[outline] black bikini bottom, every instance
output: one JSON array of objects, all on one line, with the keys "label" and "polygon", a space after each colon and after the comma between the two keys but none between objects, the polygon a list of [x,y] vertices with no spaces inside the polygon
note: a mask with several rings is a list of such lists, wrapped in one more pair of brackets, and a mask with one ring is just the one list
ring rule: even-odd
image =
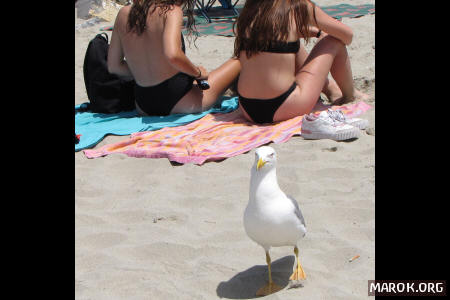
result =
[{"label": "black bikini bottom", "polygon": [[148,115],[153,115],[162,116],[169,115],[174,107],[184,95],[192,89],[194,78],[184,73],[179,73],[155,86],[143,87],[136,84],[135,89],[135,100],[140,109]]},{"label": "black bikini bottom", "polygon": [[273,117],[276,111],[283,103],[292,92],[293,92],[297,85],[298,84],[294,81],[290,88],[285,92],[281,95],[275,98],[269,99],[255,99],[242,97],[238,92],[239,98],[239,102],[247,113],[252,119],[256,123],[273,123]]}]

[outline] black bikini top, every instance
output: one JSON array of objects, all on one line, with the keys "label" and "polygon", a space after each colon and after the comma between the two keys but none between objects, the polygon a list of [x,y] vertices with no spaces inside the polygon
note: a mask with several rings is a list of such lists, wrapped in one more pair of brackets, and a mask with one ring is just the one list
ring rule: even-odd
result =
[{"label": "black bikini top", "polygon": [[[269,46],[264,49],[258,50],[262,52],[281,53],[296,53],[299,51],[300,47],[300,42],[298,39],[297,41],[289,42],[276,41],[272,41]],[[241,49],[245,51],[247,49]]]},{"label": "black bikini top", "polygon": [[281,53],[296,53],[298,52],[300,47],[300,43],[298,39],[297,41],[292,42],[288,42],[274,41],[265,49],[261,50],[262,52]]}]

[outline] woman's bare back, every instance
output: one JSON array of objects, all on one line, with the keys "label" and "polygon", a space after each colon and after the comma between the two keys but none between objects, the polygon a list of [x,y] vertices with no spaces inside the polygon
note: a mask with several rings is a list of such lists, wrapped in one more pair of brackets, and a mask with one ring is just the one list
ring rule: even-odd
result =
[{"label": "woman's bare back", "polygon": [[251,57],[251,59],[247,59],[244,51],[241,54],[240,60],[242,68],[238,83],[238,90],[241,95],[248,98],[255,98],[264,99],[273,98],[278,96],[287,90],[295,79],[295,54],[285,54],[281,55],[273,53],[263,52],[257,54]]},{"label": "woman's bare back", "polygon": [[[193,31],[193,5],[192,0],[179,1],[178,4],[171,4],[167,1],[160,1],[154,10],[150,0],[145,0],[122,8],[117,15],[108,53],[108,72],[122,76],[132,76],[136,82],[136,105],[140,107],[143,115],[165,115],[173,113],[195,113],[209,109],[238,75],[240,70],[240,62],[235,59],[230,59],[210,73],[204,67],[193,64],[182,50],[182,41],[183,9],[186,9],[188,37]],[[208,80],[210,88],[203,91],[194,84],[194,79],[201,80]],[[132,31],[128,30],[128,19],[132,25]],[[147,4],[150,4],[149,10],[145,9]]]},{"label": "woman's bare back", "polygon": [[[245,51],[241,51],[240,56],[240,60],[242,68],[238,84],[238,90],[241,95],[250,98],[267,99],[277,97],[288,89],[295,80],[295,72],[296,54],[293,53],[283,54],[264,52],[260,52],[248,59]],[[295,41],[299,39],[296,33],[294,20],[292,21],[288,41]]]},{"label": "woman's bare back", "polygon": [[124,6],[118,14],[116,24],[123,48],[124,55],[131,72],[138,85],[143,86],[154,86],[171,77],[180,72],[172,66],[165,55],[162,42],[165,22],[164,17],[160,15],[160,8],[156,8],[154,12],[150,13],[153,8],[150,8],[146,23],[146,27],[144,32],[141,36],[134,32],[127,31],[127,22],[130,9],[130,6]]}]

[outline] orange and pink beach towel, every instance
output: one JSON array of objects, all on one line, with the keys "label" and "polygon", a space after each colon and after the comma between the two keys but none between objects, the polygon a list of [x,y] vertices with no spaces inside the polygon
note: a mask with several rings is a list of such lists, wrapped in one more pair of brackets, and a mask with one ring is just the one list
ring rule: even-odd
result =
[{"label": "orange and pink beach towel", "polygon": [[[260,146],[271,142],[278,143],[283,143],[289,140],[292,136],[301,134],[302,115],[291,119],[273,124],[260,125],[249,122],[244,118],[240,110],[236,110],[230,113],[209,114],[198,120],[183,126],[163,128],[159,130],[133,133],[129,139],[119,142],[103,146],[97,149],[84,150],[85,155],[89,158],[95,158],[115,153],[121,153],[132,157],[153,158],[167,158],[171,161],[183,164],[192,163],[201,165],[205,162],[220,160],[238,155]],[[331,107],[333,109],[340,108],[347,117],[355,117],[369,110],[371,106],[363,102],[348,105]]]}]

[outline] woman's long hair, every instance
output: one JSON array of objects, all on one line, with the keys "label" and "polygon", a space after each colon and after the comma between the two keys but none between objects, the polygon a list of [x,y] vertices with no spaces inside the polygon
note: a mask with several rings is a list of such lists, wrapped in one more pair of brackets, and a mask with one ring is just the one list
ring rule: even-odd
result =
[{"label": "woman's long hair", "polygon": [[239,58],[241,50],[245,50],[247,57],[250,57],[263,49],[267,49],[273,41],[288,41],[290,27],[291,21],[295,21],[298,35],[302,35],[307,43],[309,40],[309,31],[308,26],[318,24],[313,22],[308,10],[308,3],[313,4],[313,13],[315,9],[315,5],[308,0],[247,0],[239,16],[233,26],[233,30],[236,36],[234,47],[234,56]]},{"label": "woman's long hair", "polygon": [[[182,5],[186,12],[187,20],[185,26],[190,37],[194,31],[193,27],[195,27],[194,18],[194,10],[195,0],[134,0],[131,7],[130,12],[128,17],[127,26],[128,31],[134,31],[139,35],[143,33],[145,29],[148,13],[152,14],[158,7],[161,9],[161,16],[168,12],[167,11],[171,10],[171,5]],[[149,11],[151,7],[151,11]]]}]

